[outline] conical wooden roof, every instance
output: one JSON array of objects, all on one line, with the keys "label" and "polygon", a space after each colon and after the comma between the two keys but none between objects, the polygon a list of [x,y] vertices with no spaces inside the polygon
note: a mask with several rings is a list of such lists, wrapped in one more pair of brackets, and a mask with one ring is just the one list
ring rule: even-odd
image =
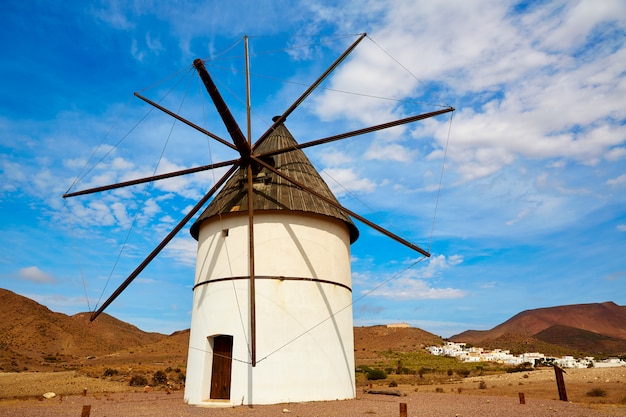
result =
[{"label": "conical wooden roof", "polygon": [[[358,230],[348,215],[330,204],[305,190],[299,188],[287,180],[263,167],[254,174],[253,189],[254,199],[253,203],[254,211],[288,210],[294,212],[312,213],[332,217],[345,222],[349,229],[351,244],[357,239],[359,234]],[[246,169],[239,168],[227,182],[192,226],[190,231],[193,237],[197,239],[201,222],[214,216],[237,212],[247,212],[248,208],[247,177]],[[266,161],[280,172],[309,187],[327,198],[337,201],[328,186],[301,149],[295,149],[271,157],[271,161]],[[256,155],[296,145],[297,143],[286,127],[281,123],[255,150]]]}]

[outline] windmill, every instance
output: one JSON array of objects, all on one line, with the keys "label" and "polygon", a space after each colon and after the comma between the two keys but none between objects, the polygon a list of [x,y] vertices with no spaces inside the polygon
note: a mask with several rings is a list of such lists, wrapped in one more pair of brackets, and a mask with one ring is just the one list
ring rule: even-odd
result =
[{"label": "windmill", "polygon": [[[92,315],[91,321],[108,307],[191,219],[209,202],[190,230],[198,245],[185,395],[188,404],[217,405],[264,404],[353,398],[356,393],[354,368],[350,246],[360,235],[352,219],[357,220],[427,257],[428,252],[342,206],[303,152],[305,148],[406,124],[453,111],[451,107],[300,144],[292,136],[285,124],[288,117],[362,41],[367,34],[362,34],[286,111],[274,118],[271,126],[253,143],[250,131],[250,106],[248,97],[248,135],[244,136],[201,59],[196,59],[193,64],[226,127],[232,142],[222,139],[136,92],[140,99],[238,152],[237,159],[146,178],[64,194],[69,197],[107,190],[223,167],[230,167],[182,220]],[[248,44],[245,36],[246,72],[248,73]]]}]

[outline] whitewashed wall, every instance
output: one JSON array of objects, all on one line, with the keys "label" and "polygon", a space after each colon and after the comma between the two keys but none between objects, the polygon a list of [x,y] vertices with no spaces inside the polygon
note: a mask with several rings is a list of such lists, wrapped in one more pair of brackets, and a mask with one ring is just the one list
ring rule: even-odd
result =
[{"label": "whitewashed wall", "polygon": [[[256,212],[254,216],[257,337],[257,367],[250,366],[249,280],[227,280],[196,287],[194,294],[185,399],[190,404],[213,405],[265,404],[355,398],[352,309],[351,305],[351,284],[348,228],[343,222],[324,216]],[[228,277],[248,277],[248,219],[242,212],[203,222],[200,229],[198,256],[195,282]],[[215,335],[233,335],[233,356],[230,401],[209,401],[212,354],[206,337]],[[314,278],[334,283],[269,279],[265,276],[279,277]]]}]

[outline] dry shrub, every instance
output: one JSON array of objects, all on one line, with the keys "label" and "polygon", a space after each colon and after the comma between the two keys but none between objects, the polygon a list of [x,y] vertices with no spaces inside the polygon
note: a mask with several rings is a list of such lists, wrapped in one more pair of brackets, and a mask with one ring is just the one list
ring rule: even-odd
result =
[{"label": "dry shrub", "polygon": [[608,394],[607,393],[605,390],[599,388],[594,388],[586,393],[587,396],[592,397],[604,397]]},{"label": "dry shrub", "polygon": [[132,386],[145,386],[149,383],[148,382],[145,376],[141,375],[134,375],[130,380],[129,385]]}]

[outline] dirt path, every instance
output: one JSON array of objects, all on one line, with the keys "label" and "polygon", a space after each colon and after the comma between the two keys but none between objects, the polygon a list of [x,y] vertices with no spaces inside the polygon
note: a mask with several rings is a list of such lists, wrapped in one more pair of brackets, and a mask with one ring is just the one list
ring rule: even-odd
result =
[{"label": "dirt path", "polygon": [[508,416],[513,415],[522,417],[526,416],[541,417],[545,416],[590,417],[624,416],[626,411],[624,407],[589,408],[581,405],[559,401],[528,399],[526,405],[522,405],[513,397],[474,396],[453,394],[410,393],[405,397],[396,397],[381,395],[359,394],[357,399],[331,402],[321,402],[213,409],[195,407],[184,404],[182,391],[168,394],[162,391],[148,393],[122,393],[69,396],[62,399],[15,401],[0,402],[0,415],[19,417],[80,417],[84,406],[90,406],[90,417],[105,417],[204,416],[209,415],[213,417],[245,416],[266,417],[284,415],[307,417],[398,416],[401,402],[406,403],[409,416],[456,416],[469,417]]}]

